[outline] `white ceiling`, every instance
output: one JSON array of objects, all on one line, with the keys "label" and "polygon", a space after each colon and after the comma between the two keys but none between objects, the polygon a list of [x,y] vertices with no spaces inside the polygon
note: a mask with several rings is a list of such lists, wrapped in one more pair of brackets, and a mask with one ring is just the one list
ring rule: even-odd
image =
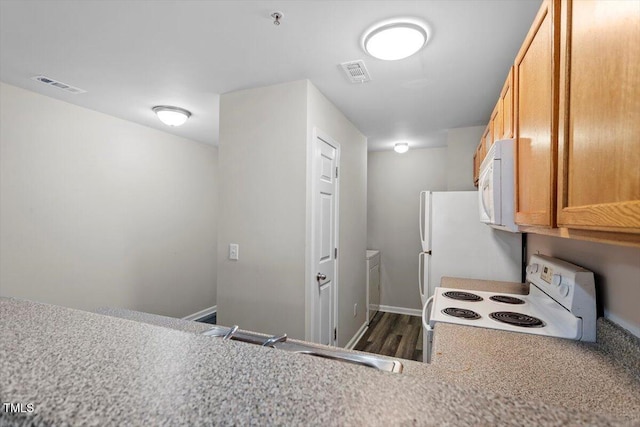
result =
[{"label": "white ceiling", "polygon": [[[369,139],[369,150],[389,149],[397,139],[408,140],[413,148],[446,145],[446,129],[486,123],[509,69],[542,0],[310,1],[220,1],[2,0],[0,4],[0,79],[5,82],[98,111],[208,144],[217,144],[219,94],[300,79],[310,79]],[[428,23],[432,35],[425,49],[408,59],[386,62],[367,56],[358,45],[363,31],[378,21],[397,16],[419,17]],[[170,128],[160,123],[150,108],[159,104],[184,107],[194,114],[181,128]],[[348,82],[338,64],[363,58],[373,81],[355,85]],[[88,91],[74,95],[29,79],[39,73]],[[284,13],[281,26],[274,26],[269,14],[277,10]]]}]

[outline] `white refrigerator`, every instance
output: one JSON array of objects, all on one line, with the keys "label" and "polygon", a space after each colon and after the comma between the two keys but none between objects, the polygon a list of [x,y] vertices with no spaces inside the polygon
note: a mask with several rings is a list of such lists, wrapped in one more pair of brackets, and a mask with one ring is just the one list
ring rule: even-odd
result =
[{"label": "white refrigerator", "polygon": [[522,267],[522,235],[495,229],[481,222],[479,216],[479,200],[477,191],[460,191],[438,192],[422,191],[420,195],[420,237],[423,251],[419,254],[419,289],[423,306],[436,287],[440,285],[440,281],[443,276],[490,280],[520,282]]}]

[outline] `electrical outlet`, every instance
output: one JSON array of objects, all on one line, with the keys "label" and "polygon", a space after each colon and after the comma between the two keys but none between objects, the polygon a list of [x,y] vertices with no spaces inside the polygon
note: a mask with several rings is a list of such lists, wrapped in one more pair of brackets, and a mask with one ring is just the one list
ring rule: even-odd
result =
[{"label": "electrical outlet", "polygon": [[238,260],[239,258],[239,245],[237,244],[233,244],[233,243],[229,245],[229,259],[232,260]]},{"label": "electrical outlet", "polygon": [[356,317],[357,315],[358,304],[356,302],[354,305],[353,316]]}]

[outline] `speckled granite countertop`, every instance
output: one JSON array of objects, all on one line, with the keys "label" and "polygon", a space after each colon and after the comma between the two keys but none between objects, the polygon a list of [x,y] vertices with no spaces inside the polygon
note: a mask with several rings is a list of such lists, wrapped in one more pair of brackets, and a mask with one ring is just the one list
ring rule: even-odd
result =
[{"label": "speckled granite countertop", "polygon": [[211,328],[212,325],[204,323],[186,320],[142,312],[119,308],[106,307],[102,307],[95,310],[95,313],[116,317],[168,328],[188,332],[201,333]]},{"label": "speckled granite countertop", "polygon": [[352,425],[631,425],[627,421],[590,412],[553,406],[533,399],[518,399],[486,391],[478,391],[419,375],[392,374],[367,368],[294,354],[233,341],[227,341],[124,319],[10,298],[0,298],[0,401],[24,405],[33,404],[34,412],[14,414],[0,407],[0,425]]},{"label": "speckled granite countertop", "polygon": [[[542,336],[441,323],[435,326],[433,357],[431,367],[433,376],[456,384],[482,388],[489,391],[513,396],[517,398],[538,400],[560,406],[628,418],[640,423],[640,340],[628,334],[607,320],[600,318],[598,322],[598,343],[589,343]],[[527,286],[518,283],[496,282],[449,278],[445,277],[440,284],[445,287],[473,290],[497,291],[524,294],[528,293]]]}]

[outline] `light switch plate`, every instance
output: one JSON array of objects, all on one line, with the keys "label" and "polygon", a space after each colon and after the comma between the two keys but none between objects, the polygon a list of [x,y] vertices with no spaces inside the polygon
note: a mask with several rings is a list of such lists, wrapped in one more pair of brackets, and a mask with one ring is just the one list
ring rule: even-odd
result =
[{"label": "light switch plate", "polygon": [[232,260],[238,260],[239,258],[239,245],[233,243],[229,245],[229,259]]}]

